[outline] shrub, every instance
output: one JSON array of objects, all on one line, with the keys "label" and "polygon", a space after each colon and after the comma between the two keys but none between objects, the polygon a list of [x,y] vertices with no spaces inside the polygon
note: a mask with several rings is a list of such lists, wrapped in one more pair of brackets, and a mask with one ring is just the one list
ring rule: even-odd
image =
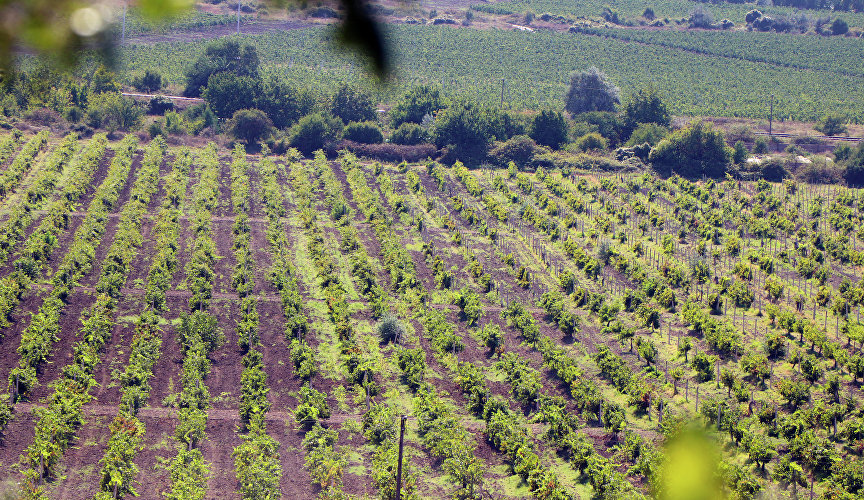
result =
[{"label": "shrub", "polygon": [[364,144],[379,144],[383,142],[383,135],[377,124],[373,122],[367,121],[365,122],[351,122],[343,129],[343,137],[344,139]]},{"label": "shrub", "polygon": [[208,45],[204,52],[186,72],[186,87],[184,91],[184,96],[195,97],[200,95],[203,88],[207,85],[211,75],[221,72],[228,72],[240,76],[247,76],[257,79],[260,61],[254,46],[245,44],[241,47],[239,42],[235,40],[223,39]]},{"label": "shrub", "polygon": [[567,123],[563,115],[559,112],[551,110],[542,110],[540,114],[536,115],[531,122],[529,135],[536,143],[556,149],[566,142],[568,137],[568,128]]},{"label": "shrub", "polygon": [[261,111],[257,109],[243,109],[235,112],[232,118],[227,122],[226,127],[228,133],[238,139],[244,141],[247,145],[255,143],[269,136],[273,128],[272,123],[268,117]]},{"label": "shrub", "polygon": [[408,91],[401,101],[396,104],[390,112],[390,117],[392,126],[398,128],[405,123],[414,123],[419,124],[423,121],[425,116],[432,116],[438,111],[444,107],[444,101],[440,94],[440,90],[435,86],[423,86],[415,87]]},{"label": "shrub", "polygon": [[160,90],[162,87],[162,76],[157,72],[147,69],[142,77],[136,78],[133,82],[133,86],[139,91],[148,93]]},{"label": "shrub", "polygon": [[[832,35],[842,35],[847,33],[849,29],[848,27],[848,23],[844,20],[840,18],[836,18],[831,25],[831,31]],[[833,135],[831,134],[825,134],[828,135]]]},{"label": "shrub", "polygon": [[639,124],[652,123],[665,127],[669,126],[671,122],[671,116],[667,106],[662,100],[657,89],[654,86],[640,89],[628,99],[624,109],[625,122],[630,128],[635,127]]},{"label": "shrub", "polygon": [[489,158],[493,163],[502,167],[507,166],[511,161],[520,169],[529,164],[532,159],[538,152],[537,144],[529,137],[523,135],[519,135],[505,141],[496,143],[489,152]]},{"label": "shrub", "polygon": [[370,96],[366,93],[348,85],[342,85],[333,97],[331,102],[330,111],[332,115],[340,119],[345,123],[370,121],[376,119],[376,108]]},{"label": "shrub", "polygon": [[476,163],[485,158],[490,143],[494,138],[505,136],[504,121],[500,113],[495,109],[483,107],[472,102],[460,101],[439,113],[436,119],[434,135],[434,143],[440,148],[449,147],[452,161],[458,160],[468,163]]},{"label": "shrub", "polygon": [[407,122],[401,124],[393,133],[390,139],[392,143],[402,145],[416,145],[428,141],[428,135],[420,125],[413,123]]},{"label": "shrub", "polygon": [[324,115],[320,113],[315,113],[303,117],[291,129],[289,134],[291,146],[297,149],[306,156],[310,156],[315,150],[322,149],[327,143],[338,139],[337,133],[341,128],[339,120],[330,115]]},{"label": "shrub", "polygon": [[171,100],[161,96],[150,98],[148,109],[148,114],[153,115],[162,115],[166,112],[174,109],[174,104]]},{"label": "shrub", "polygon": [[667,136],[669,131],[666,127],[653,123],[641,123],[634,130],[625,145],[630,147],[648,143],[650,146],[654,146]]},{"label": "shrub", "polygon": [[90,97],[87,115],[88,125],[94,128],[103,128],[112,132],[119,130],[128,131],[137,128],[143,115],[143,110],[134,103],[131,99],[127,99],[118,93],[103,93]]},{"label": "shrub", "polygon": [[834,114],[823,117],[813,128],[827,136],[835,136],[847,133],[846,118],[837,114]]},{"label": "shrub", "polygon": [[753,154],[765,154],[769,152],[769,140],[763,137],[759,137],[754,141]]},{"label": "shrub", "polygon": [[651,152],[649,156],[649,161],[658,172],[664,175],[674,173],[691,178],[703,176],[718,178],[723,176],[731,161],[732,149],[726,146],[722,133],[716,131],[709,125],[699,121],[683,129],[676,131],[657,145]]},{"label": "shrub", "polygon": [[381,342],[385,343],[392,342],[398,343],[405,333],[405,328],[401,321],[395,317],[388,314],[383,317],[376,329]]},{"label": "shrub", "polygon": [[597,150],[602,151],[608,149],[608,141],[597,132],[586,134],[576,140],[575,146],[582,151],[593,151]]},{"label": "shrub", "polygon": [[227,72],[221,72],[211,76],[202,94],[203,99],[207,102],[215,114],[219,117],[225,119],[230,118],[237,110],[254,108],[261,90],[260,80],[247,76],[241,76]]}]

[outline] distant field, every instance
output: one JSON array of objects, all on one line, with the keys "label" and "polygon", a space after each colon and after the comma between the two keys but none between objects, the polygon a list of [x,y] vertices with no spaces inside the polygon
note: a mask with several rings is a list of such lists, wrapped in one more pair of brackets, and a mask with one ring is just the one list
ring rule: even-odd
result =
[{"label": "distant field", "polygon": [[[494,30],[474,30],[445,27],[396,25],[387,27],[394,46],[399,74],[387,85],[378,87],[366,78],[362,63],[356,57],[335,51],[328,28],[313,28],[243,37],[257,46],[266,70],[302,85],[330,85],[349,80],[369,86],[381,101],[391,100],[419,81],[444,84],[445,93],[499,103],[504,78],[506,104],[518,108],[561,107],[569,73],[594,65],[601,69],[627,94],[640,87],[655,84],[666,97],[674,114],[766,118],[770,94],[775,96],[775,118],[812,121],[831,111],[842,110],[857,122],[864,121],[864,90],[859,77],[844,75],[837,71],[862,72],[862,63],[853,56],[861,43],[855,40],[749,34],[688,33],[684,35],[628,32],[627,36],[653,43],[667,41],[687,47],[707,46],[706,52],[756,58],[761,51],[777,64],[751,61],[583,34],[542,32],[528,33]],[[206,41],[128,47],[121,52],[121,67],[128,77],[149,68],[160,70],[169,82],[182,87],[184,70],[202,50]],[[797,58],[814,70],[779,66]],[[831,51],[837,67],[820,47]]]},{"label": "distant field", "polygon": [[811,36],[757,32],[732,31],[607,29],[597,28],[587,28],[587,32],[626,41],[633,41],[666,47],[690,50],[705,54],[718,55],[743,59],[754,62],[764,62],[793,68],[822,70],[839,74],[864,76],[864,60],[860,57],[864,50],[864,40],[857,38]]},{"label": "distant field", "polygon": [[743,4],[722,3],[718,4],[702,4],[687,0],[621,0],[581,2],[552,0],[506,0],[501,2],[487,3],[475,3],[471,9],[502,14],[520,14],[529,10],[538,15],[545,13],[570,17],[587,17],[596,18],[601,15],[605,6],[611,7],[627,18],[636,18],[642,15],[646,7],[651,7],[658,18],[663,19],[664,17],[672,19],[686,17],[692,12],[696,5],[702,5],[713,14],[715,22],[725,18],[737,24],[744,23],[744,17],[749,10],[756,9],[773,16],[782,15],[790,16],[797,13],[802,13],[813,19],[824,17],[842,17],[852,26],[864,26],[864,14],[815,10],[800,11],[787,7],[773,7],[757,6],[751,3]]}]

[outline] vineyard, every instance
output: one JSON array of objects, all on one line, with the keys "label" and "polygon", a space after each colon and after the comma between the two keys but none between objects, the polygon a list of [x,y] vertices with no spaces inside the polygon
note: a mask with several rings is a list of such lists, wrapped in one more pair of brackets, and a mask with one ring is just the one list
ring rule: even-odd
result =
[{"label": "vineyard", "polygon": [[[474,10],[496,14],[515,14],[520,15],[530,11],[537,15],[548,14],[570,18],[598,18],[607,6],[617,11],[624,17],[630,19],[639,19],[647,7],[651,7],[658,18],[667,18],[673,21],[688,18],[699,3],[689,0],[660,0],[647,2],[640,0],[618,0],[614,2],[561,2],[550,0],[505,0],[501,2],[476,2],[470,7]],[[712,2],[704,7],[712,13],[715,20],[727,19],[739,25],[743,23],[747,12],[757,9],[771,16],[780,17],[790,17],[803,16],[811,18],[841,16],[852,24],[860,26],[864,18],[860,12],[837,12],[830,10],[807,9],[803,10],[778,5],[755,2]]]},{"label": "vineyard", "polygon": [[0,137],[0,358],[8,392],[0,397],[0,485],[26,498],[290,498],[395,497],[400,416],[407,416],[401,487],[405,498],[613,498],[648,495],[665,488],[664,446],[683,437],[692,418],[721,452],[716,465],[718,485],[735,497],[805,495],[836,498],[862,494],[864,332],[859,313],[864,304],[863,191],[812,185],[662,179],[647,173],[604,175],[591,172],[470,170],[461,165],[366,163],[347,154],[335,159],[228,150],[170,147],[162,140],[53,137],[46,132]]},{"label": "vineyard", "polygon": [[[437,26],[388,25],[386,29],[395,48],[394,61],[398,70],[393,81],[377,86],[366,76],[364,63],[356,57],[333,51],[333,33],[328,27],[318,27],[243,37],[244,42],[255,45],[262,60],[262,72],[290,82],[300,88],[334,88],[344,83],[363,83],[379,102],[391,102],[415,84],[426,83],[442,85],[444,94],[492,104],[500,103],[504,79],[504,104],[514,109],[562,108],[570,73],[594,66],[604,71],[626,96],[640,88],[653,85],[659,89],[674,115],[766,118],[771,94],[775,97],[774,119],[814,120],[841,108],[855,123],[864,120],[864,95],[859,81],[861,40],[739,32],[694,34],[669,31],[601,31],[607,37],[547,31],[531,33],[510,31],[465,29]],[[159,71],[170,85],[182,85],[187,67],[205,50],[206,42],[174,43],[129,46],[120,52],[121,74],[138,75],[149,69]]]}]

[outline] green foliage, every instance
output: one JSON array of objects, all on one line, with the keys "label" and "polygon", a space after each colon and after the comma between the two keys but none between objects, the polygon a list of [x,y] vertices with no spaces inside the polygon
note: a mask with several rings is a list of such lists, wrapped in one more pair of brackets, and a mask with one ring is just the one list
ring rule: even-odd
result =
[{"label": "green foliage", "polygon": [[635,146],[643,144],[647,144],[654,146],[657,144],[668,135],[669,131],[666,127],[653,123],[641,123],[636,126],[625,145],[628,146]]},{"label": "green foliage", "polygon": [[314,425],[318,425],[318,420],[330,418],[331,412],[326,400],[326,394],[311,388],[307,382],[299,391],[298,398],[298,404],[294,412],[295,420],[297,424],[302,426],[307,429],[311,429]]},{"label": "green foliage", "polygon": [[403,123],[411,123],[420,124],[426,116],[433,117],[436,112],[445,107],[445,102],[442,97],[440,89],[426,85],[411,88],[400,101],[396,103],[389,113],[392,127],[398,130]]},{"label": "green foliage", "polygon": [[697,177],[704,176],[717,178],[724,176],[732,155],[731,148],[726,147],[722,134],[702,122],[697,122],[685,128],[677,131],[658,144],[656,148],[651,151],[649,162],[660,173],[666,175],[673,173],[686,177]]},{"label": "green foliage", "polygon": [[529,132],[529,136],[538,144],[557,149],[563,144],[567,142],[568,134],[568,125],[563,115],[559,112],[552,110],[544,109],[532,119]]},{"label": "green foliage", "polygon": [[351,122],[364,122],[376,120],[376,109],[370,95],[354,87],[347,85],[342,85],[338,89],[332,99],[329,110],[332,115],[342,120],[345,125]]},{"label": "green foliage", "polygon": [[295,148],[308,157],[316,150],[323,148],[327,143],[338,139],[338,131],[342,128],[338,119],[330,115],[325,115],[318,113],[313,113],[302,118],[290,129],[289,136],[289,143]]},{"label": "green foliage", "polygon": [[365,122],[351,122],[345,127],[342,134],[344,139],[365,144],[378,144],[384,142],[383,134],[378,126],[375,122],[367,121]]},{"label": "green foliage", "polygon": [[847,133],[847,119],[841,115],[833,114],[823,117],[813,128],[827,136],[836,136]]},{"label": "green foliage", "polygon": [[616,112],[616,107],[620,102],[620,90],[608,80],[605,74],[599,71],[596,67],[592,66],[586,70],[572,73],[565,101],[565,110],[575,116],[583,113],[596,111],[607,112]]},{"label": "green foliage", "polygon": [[624,113],[625,121],[632,129],[640,124],[653,123],[662,127],[669,127],[671,123],[671,116],[667,106],[662,100],[658,90],[652,86],[640,89],[629,97],[624,107]]},{"label": "green foliage", "polygon": [[239,140],[241,140],[248,145],[254,144],[268,137],[271,132],[273,126],[271,121],[263,111],[255,109],[241,109],[236,111],[226,125],[226,132]]},{"label": "green foliage", "polygon": [[483,159],[486,155],[489,144],[496,138],[505,139],[502,118],[499,112],[491,108],[485,107],[472,101],[457,101],[437,114],[433,136],[434,143],[440,148],[446,147],[451,148],[454,160],[458,160],[468,163],[474,163]]},{"label": "green foliage", "polygon": [[248,44],[241,45],[239,41],[230,39],[223,39],[209,44],[185,74],[186,78],[186,84],[184,95],[190,97],[198,97],[207,85],[212,75],[222,73],[230,73],[240,77],[248,77],[254,80],[259,79],[259,71],[260,61],[255,47]]},{"label": "green foliage", "polygon": [[416,145],[428,141],[429,138],[427,132],[418,124],[409,122],[405,122],[398,126],[394,131],[390,138],[390,141],[395,144],[404,145]]},{"label": "green foliage", "polygon": [[596,132],[592,132],[579,137],[574,144],[579,150],[586,151],[603,151],[607,149],[609,144],[606,138]]}]

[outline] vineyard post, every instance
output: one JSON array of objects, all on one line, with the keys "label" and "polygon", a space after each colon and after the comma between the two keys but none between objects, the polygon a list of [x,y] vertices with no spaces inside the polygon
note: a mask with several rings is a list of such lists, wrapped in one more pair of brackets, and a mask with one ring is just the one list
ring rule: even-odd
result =
[{"label": "vineyard post", "polygon": [[397,468],[396,489],[396,499],[401,500],[401,487],[402,477],[401,479],[403,452],[404,440],[405,424],[408,417],[406,415],[402,415],[400,425],[400,436],[399,441],[398,462]]}]

